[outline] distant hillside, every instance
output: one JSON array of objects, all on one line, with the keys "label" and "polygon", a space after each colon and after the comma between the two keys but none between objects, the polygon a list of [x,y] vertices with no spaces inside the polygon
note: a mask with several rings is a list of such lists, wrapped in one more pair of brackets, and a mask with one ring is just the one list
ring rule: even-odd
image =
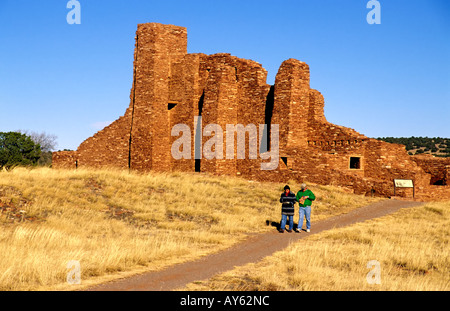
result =
[{"label": "distant hillside", "polygon": [[428,153],[440,157],[450,157],[450,138],[446,138],[436,137],[432,138],[424,137],[413,137],[415,136],[407,138],[403,137],[396,138],[392,137],[380,137],[376,139],[391,143],[402,144],[406,146],[406,149],[410,155]]}]

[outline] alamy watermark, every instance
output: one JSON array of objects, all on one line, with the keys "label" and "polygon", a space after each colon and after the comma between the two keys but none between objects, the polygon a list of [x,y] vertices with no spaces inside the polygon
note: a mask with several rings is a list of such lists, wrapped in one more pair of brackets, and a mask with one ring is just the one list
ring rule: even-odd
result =
[{"label": "alamy watermark", "polygon": [[371,9],[368,13],[366,17],[367,23],[370,24],[381,24],[381,5],[379,1],[375,0],[371,0],[367,2],[366,8]]},{"label": "alamy watermark", "polygon": [[[259,154],[260,159],[270,161],[266,162],[261,162],[260,166],[261,170],[274,170],[278,167],[279,161],[279,124],[271,124],[269,133],[267,124],[260,124],[258,127],[252,123],[245,126],[241,124],[226,124],[225,131],[219,124],[209,124],[202,128],[202,116],[198,116],[194,118],[194,159],[234,159],[235,155],[235,133],[237,137],[236,159],[245,159],[246,154],[246,132],[248,135],[248,153],[249,159],[257,159]],[[192,159],[192,132],[190,127],[185,124],[176,124],[171,131],[171,136],[181,136],[172,143],[171,152],[173,158],[177,160],[182,159]],[[202,144],[203,137],[211,137],[203,145]],[[270,149],[268,143],[268,134],[270,137]],[[226,141],[224,149],[224,135]]]},{"label": "alamy watermark", "polygon": [[79,1],[75,0],[70,0],[69,2],[68,0],[66,7],[70,10],[67,15],[66,17],[67,23],[71,25],[76,24],[81,24],[81,5]]},{"label": "alamy watermark", "polygon": [[380,285],[381,283],[381,265],[379,261],[375,260],[372,260],[367,263],[367,268],[371,269],[366,276],[366,280],[368,284],[375,285],[373,284]]},{"label": "alamy watermark", "polygon": [[70,269],[69,270],[66,276],[67,283],[73,285],[81,284],[81,265],[79,261],[75,260],[72,260],[67,263],[66,269]]}]

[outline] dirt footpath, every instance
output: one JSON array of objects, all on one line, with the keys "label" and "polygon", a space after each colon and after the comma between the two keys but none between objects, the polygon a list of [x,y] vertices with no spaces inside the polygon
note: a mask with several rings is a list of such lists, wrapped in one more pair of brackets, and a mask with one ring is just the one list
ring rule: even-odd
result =
[{"label": "dirt footpath", "polygon": [[110,282],[92,287],[87,290],[96,291],[167,291],[182,287],[196,280],[207,280],[215,275],[245,264],[258,261],[265,257],[285,248],[292,242],[326,230],[342,227],[392,213],[402,208],[417,206],[424,203],[398,200],[384,200],[323,221],[312,223],[311,232],[291,233],[286,232],[281,235],[275,228],[271,232],[255,235],[236,245],[218,253],[206,256],[197,260],[175,265],[160,271],[144,273],[139,275]]}]

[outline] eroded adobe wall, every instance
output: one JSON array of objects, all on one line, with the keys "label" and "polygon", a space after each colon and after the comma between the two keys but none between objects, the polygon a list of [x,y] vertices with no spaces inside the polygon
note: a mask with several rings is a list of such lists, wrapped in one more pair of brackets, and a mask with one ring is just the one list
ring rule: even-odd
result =
[{"label": "eroded adobe wall", "polygon": [[132,118],[130,109],[128,109],[124,116],[115,121],[111,124],[84,141],[77,150],[77,155],[78,167],[86,167],[105,168],[107,167],[123,169],[127,169],[129,165],[130,128]]},{"label": "eroded adobe wall", "polygon": [[[226,162],[224,158],[225,145],[223,144],[226,126],[227,122],[235,124],[237,120],[237,111],[238,89],[235,72],[235,67],[227,65],[222,57],[223,61],[219,59],[215,62],[208,60],[207,66],[209,71],[203,92],[204,96],[201,109],[202,123],[202,149],[211,151],[210,159],[207,159],[208,155],[202,152],[202,158],[200,161],[200,171],[205,172],[217,173],[219,174],[228,169],[230,173],[235,172],[236,168],[234,160]],[[205,127],[216,124],[218,132],[212,132],[215,127],[211,127],[210,137],[205,131]],[[206,145],[212,136],[219,138],[216,142],[215,147]],[[218,159],[211,158],[216,156],[217,151]]]},{"label": "eroded adobe wall", "polygon": [[129,165],[129,145],[131,118],[131,111],[127,110],[124,116],[115,121],[111,124],[84,141],[78,148],[77,151],[72,151],[54,152],[52,159],[52,168],[80,168],[84,167],[105,168],[111,167],[112,168],[127,169]]},{"label": "eroded adobe wall", "polygon": [[[266,82],[267,71],[258,63],[253,61],[240,59],[229,54],[221,53],[213,55],[193,54],[188,54],[180,61],[172,65],[170,84],[170,102],[174,105],[170,112],[170,121],[171,127],[177,124],[186,124],[191,130],[191,159],[172,160],[172,169],[196,170],[221,174],[247,174],[260,164],[251,159],[249,146],[256,146],[251,155],[259,155],[259,124],[265,124],[265,114],[266,102],[270,87]],[[253,126],[256,131],[250,131],[251,135],[247,134],[245,138],[244,153],[242,159],[238,159],[237,148],[237,142],[238,138],[234,127],[237,123],[244,127]],[[195,130],[200,131],[202,151],[212,150],[210,156],[201,152],[201,159],[195,160]],[[201,128],[196,129],[194,125],[194,116],[202,119]],[[231,143],[233,139],[235,148],[227,150],[227,142]],[[171,137],[171,143],[175,142],[180,136]],[[220,139],[212,146],[214,136]],[[214,129],[220,130],[215,133]]]},{"label": "eroded adobe wall", "polygon": [[[430,176],[423,169],[411,160],[403,145],[392,144],[369,138],[352,129],[327,122],[323,114],[323,97],[317,90],[310,90],[310,112],[307,130],[307,148],[311,154],[316,154],[322,161],[315,163],[323,175],[315,174],[315,182],[322,183],[338,179],[340,184],[353,187],[357,193],[362,193],[374,189],[376,193],[389,196],[393,194],[393,179],[413,179],[418,187],[427,186]],[[411,191],[403,189],[397,192],[408,196]]]},{"label": "eroded adobe wall", "polygon": [[[169,100],[168,104],[169,122],[169,126],[172,130],[177,124],[185,124],[190,131],[189,136],[190,148],[189,157],[176,160],[172,158],[171,165],[171,170],[190,171],[195,171],[195,136],[194,117],[198,115],[198,107],[202,94],[204,86],[204,81],[206,74],[206,69],[200,67],[203,59],[207,55],[201,54],[188,54],[180,60],[172,64],[171,71],[171,75],[169,83]],[[170,147],[180,138],[181,132],[174,132],[174,136],[170,135]],[[186,148],[189,146],[183,146]]]},{"label": "eroded adobe wall", "polygon": [[428,173],[431,175],[430,185],[449,185],[449,181],[448,177],[450,168],[450,158],[437,158],[430,155],[415,155],[410,158],[415,162]]},{"label": "eroded adobe wall", "polygon": [[310,76],[309,67],[306,63],[293,59],[289,59],[282,63],[275,78],[274,97],[274,102],[272,120],[272,124],[279,124],[280,136],[279,141],[281,154],[286,153],[288,148],[305,148],[307,145],[307,125],[309,109]]}]

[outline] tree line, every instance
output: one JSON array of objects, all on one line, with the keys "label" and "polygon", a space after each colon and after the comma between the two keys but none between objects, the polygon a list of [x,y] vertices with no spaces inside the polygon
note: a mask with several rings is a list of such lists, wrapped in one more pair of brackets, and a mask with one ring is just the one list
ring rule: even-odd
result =
[{"label": "tree line", "polygon": [[376,139],[391,143],[401,144],[405,145],[405,147],[409,154],[413,154],[430,153],[436,155],[434,156],[450,157],[450,139],[448,138],[435,137],[431,138],[427,137],[399,137],[398,138],[392,137],[380,137]]},{"label": "tree line", "polygon": [[56,147],[56,136],[52,134],[23,131],[19,130],[14,132],[0,132],[0,169],[6,169],[8,170],[17,166],[51,166],[52,158],[52,152]]}]

